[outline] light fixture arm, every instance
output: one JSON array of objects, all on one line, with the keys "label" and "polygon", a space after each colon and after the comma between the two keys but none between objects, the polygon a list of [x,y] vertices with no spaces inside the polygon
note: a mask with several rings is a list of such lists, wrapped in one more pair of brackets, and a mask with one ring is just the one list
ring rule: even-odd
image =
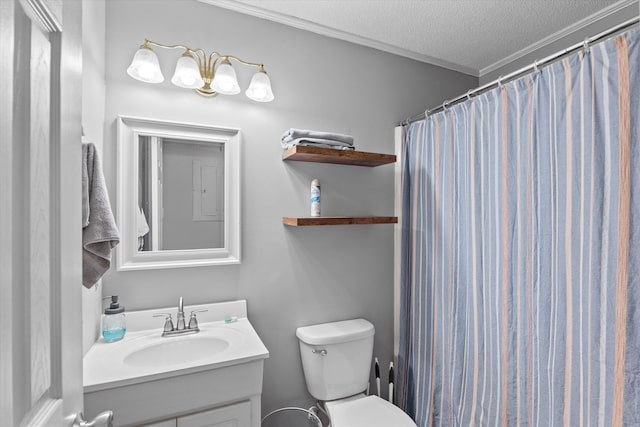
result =
[{"label": "light fixture arm", "polygon": [[252,66],[263,70],[264,72],[263,64],[245,61],[235,56],[231,55],[225,55],[221,57],[227,59],[233,59],[238,62],[248,66]]},{"label": "light fixture arm", "polygon": [[193,52],[200,51],[204,53],[204,52],[201,48],[195,49],[191,48],[185,45],[167,45],[163,44],[147,39],[146,38],[144,42],[141,46],[141,47],[146,48],[150,48],[150,44],[151,45],[158,47],[169,49],[185,49],[185,50]]}]

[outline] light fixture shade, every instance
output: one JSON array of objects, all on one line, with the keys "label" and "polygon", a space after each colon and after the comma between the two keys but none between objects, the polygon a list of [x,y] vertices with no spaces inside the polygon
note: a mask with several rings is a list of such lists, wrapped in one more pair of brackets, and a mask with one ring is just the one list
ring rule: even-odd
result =
[{"label": "light fixture shade", "polygon": [[229,62],[225,60],[216,67],[215,74],[211,87],[213,91],[226,95],[233,95],[238,94],[240,90],[235,71]]},{"label": "light fixture shade", "polygon": [[270,80],[266,72],[262,71],[257,71],[254,75],[251,80],[249,87],[245,92],[246,96],[251,99],[258,102],[269,102],[274,99],[274,95],[272,91]]},{"label": "light fixture shade", "polygon": [[192,89],[200,88],[205,84],[201,76],[198,64],[190,54],[182,55],[177,62],[174,74],[171,81],[175,85],[183,88]]},{"label": "light fixture shade", "polygon": [[164,81],[164,77],[160,69],[158,59],[155,53],[149,47],[142,47],[137,50],[131,63],[127,70],[127,74],[133,78],[148,83],[159,83]]}]

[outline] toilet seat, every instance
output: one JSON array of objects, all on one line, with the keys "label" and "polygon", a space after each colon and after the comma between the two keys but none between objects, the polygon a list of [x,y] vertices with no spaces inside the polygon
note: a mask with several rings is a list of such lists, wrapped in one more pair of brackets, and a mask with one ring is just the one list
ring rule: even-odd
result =
[{"label": "toilet seat", "polygon": [[391,403],[376,396],[370,396],[358,395],[348,398],[334,401],[324,402],[330,419],[332,427],[417,427],[413,421],[406,413],[396,406]]}]

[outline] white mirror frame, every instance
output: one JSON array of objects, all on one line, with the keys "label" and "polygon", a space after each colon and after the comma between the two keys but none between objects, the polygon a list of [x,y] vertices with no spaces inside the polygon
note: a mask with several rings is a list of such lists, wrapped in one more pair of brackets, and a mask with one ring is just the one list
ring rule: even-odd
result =
[{"label": "white mirror frame", "polygon": [[[239,264],[241,239],[240,232],[240,172],[239,168],[240,150],[240,130],[207,125],[167,121],[118,115],[117,124],[117,219],[121,235],[121,242],[116,248],[116,265],[118,271]],[[138,165],[139,151],[138,147],[140,135],[214,142],[224,144],[224,248],[150,251],[138,251],[138,242],[136,229],[138,203],[137,184],[139,177]]]}]

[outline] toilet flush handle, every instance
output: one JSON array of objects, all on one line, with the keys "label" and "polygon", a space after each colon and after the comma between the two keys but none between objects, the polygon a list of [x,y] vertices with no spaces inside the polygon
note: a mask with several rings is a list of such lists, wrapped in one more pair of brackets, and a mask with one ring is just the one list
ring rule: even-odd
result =
[{"label": "toilet flush handle", "polygon": [[322,356],[326,356],[327,354],[327,350],[325,349],[314,349],[316,348],[312,349],[312,353],[315,354],[320,354]]}]

